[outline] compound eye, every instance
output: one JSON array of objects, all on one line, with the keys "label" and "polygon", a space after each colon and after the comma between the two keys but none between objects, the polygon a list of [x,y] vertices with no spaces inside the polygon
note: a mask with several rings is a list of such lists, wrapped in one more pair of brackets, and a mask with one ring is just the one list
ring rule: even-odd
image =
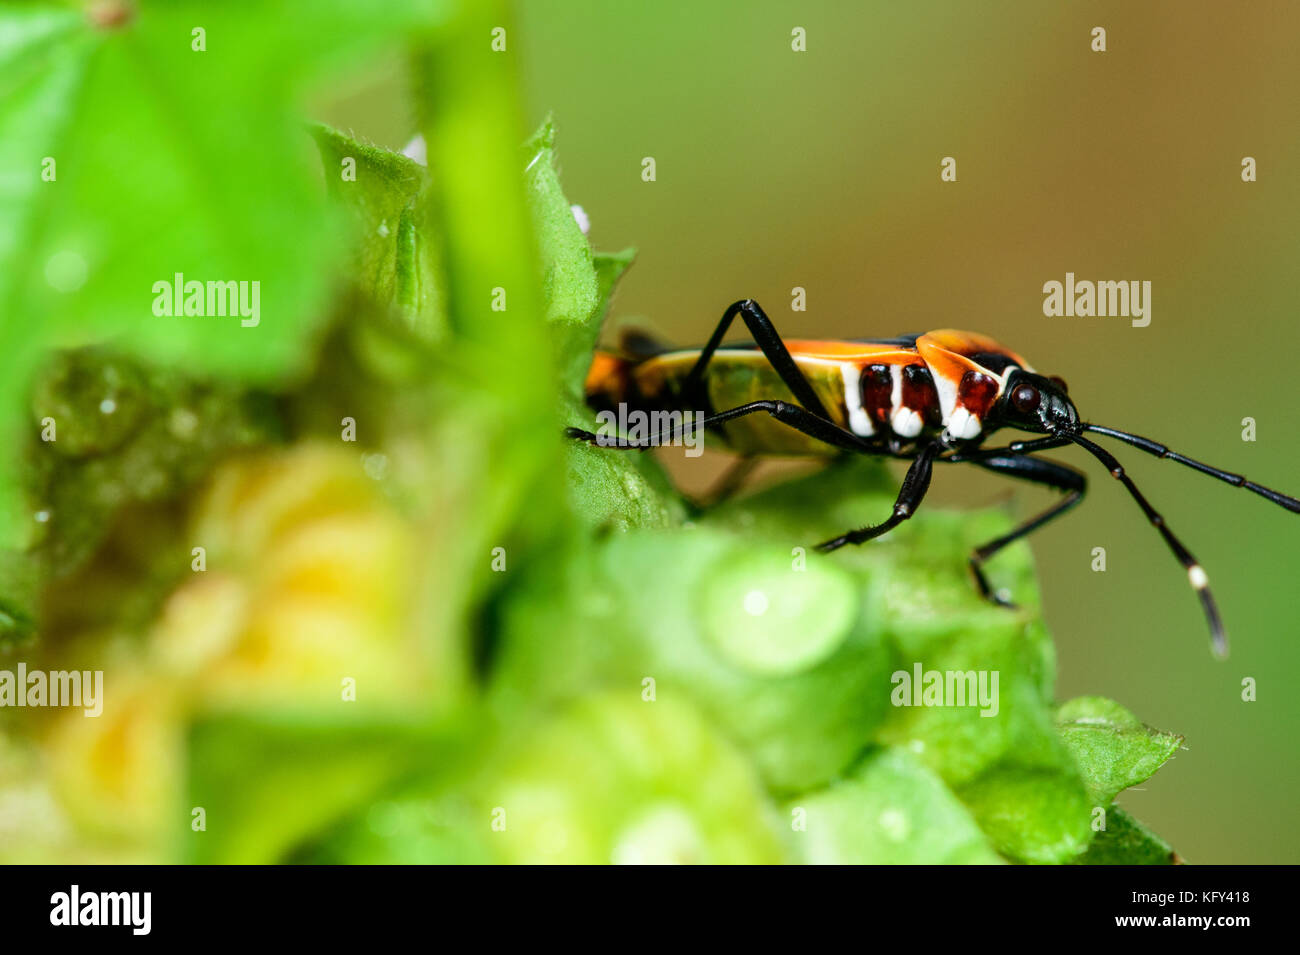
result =
[{"label": "compound eye", "polygon": [[1040,402],[1040,392],[1030,384],[1021,384],[1014,389],[1010,396],[1010,401],[1013,407],[1018,411],[1025,414],[1031,413],[1038,409]]},{"label": "compound eye", "polygon": [[1067,384],[1063,378],[1056,376],[1050,376],[1049,381],[1059,389],[1062,394],[1068,394],[1068,388]]}]

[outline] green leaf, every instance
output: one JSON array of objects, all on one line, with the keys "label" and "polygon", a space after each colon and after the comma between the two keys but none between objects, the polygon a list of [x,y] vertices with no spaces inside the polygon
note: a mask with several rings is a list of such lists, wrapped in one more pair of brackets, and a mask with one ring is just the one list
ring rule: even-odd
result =
[{"label": "green leaf", "polygon": [[1146,780],[1182,746],[1182,736],[1154,729],[1142,723],[1129,711],[1115,702],[1099,697],[1079,697],[1063,704],[1057,709],[1056,720],[1060,735],[1070,749],[1082,772],[1089,794],[1095,805],[1108,806],[1119,792]]},{"label": "green leaf", "polygon": [[1173,850],[1171,846],[1118,806],[1111,806],[1106,813],[1106,829],[1097,833],[1088,850],[1074,863],[1086,865],[1163,865],[1178,864],[1182,861]]},{"label": "green leaf", "polygon": [[[571,440],[566,448],[570,508],[589,527],[620,530],[676,526],[686,517],[686,505],[656,461],[649,454],[598,448]],[[551,327],[555,342],[561,395],[561,415],[566,424],[590,430],[596,421],[585,401],[583,384],[618,281],[636,258],[634,248],[615,253],[595,253],[592,259],[598,292],[596,308],[586,323],[554,322]]]},{"label": "green leaf", "polygon": [[[542,264],[547,323],[553,345],[560,393],[561,416],[565,424],[592,430],[595,418],[585,403],[583,384],[617,282],[632,262],[636,252],[630,248],[617,253],[592,253],[560,185],[555,166],[555,130],[549,119],[524,147],[525,181]],[[611,529],[672,526],[682,521],[686,508],[659,466],[647,454],[597,448],[569,440],[566,447],[570,507],[587,526]]]},{"label": "green leaf", "polygon": [[74,9],[34,7],[11,8],[0,14],[0,141],[6,145],[0,152],[0,548],[24,548],[36,530],[22,495],[19,480],[20,421],[17,414],[26,380],[25,369],[30,368],[44,332],[43,322],[30,320],[40,312],[23,312],[15,300],[15,289],[31,265],[22,264],[33,232],[40,224],[42,194],[53,185],[41,179],[43,158],[51,154],[47,144],[59,139],[71,119],[68,107],[83,79],[92,39],[83,27],[83,19]]},{"label": "green leaf", "polygon": [[556,169],[554,125],[549,118],[524,146],[525,180],[542,263],[546,313],[556,351],[559,377],[570,397],[581,405],[583,383],[615,285],[635,257],[635,250],[594,254],[573,213],[572,206],[564,194]]},{"label": "green leaf", "polygon": [[[620,531],[642,528],[664,528],[680,525],[686,514],[686,506],[663,471],[651,457],[641,453],[598,448],[569,439],[567,449],[569,503],[573,513],[586,527]],[[578,426],[589,427],[592,423],[579,417]]]},{"label": "green leaf", "polygon": [[607,315],[616,284],[635,259],[636,251],[633,247],[614,253],[594,253],[593,264],[596,272],[598,287],[598,308],[593,318],[593,323],[599,332],[599,325]]},{"label": "green leaf", "polygon": [[39,577],[37,565],[24,554],[16,550],[0,549],[0,651],[8,650],[28,640],[35,632]]},{"label": "green leaf", "polygon": [[[244,4],[146,3],[120,27],[98,28],[86,20],[45,63],[39,78],[63,94],[39,103],[62,121],[43,137],[25,136],[12,175],[38,180],[42,155],[58,160],[58,178],[29,191],[27,213],[0,246],[14,251],[21,271],[13,295],[25,305],[38,306],[46,324],[86,341],[113,333],[136,348],[195,367],[265,378],[305,362],[301,347],[329,285],[329,257],[341,251],[312,177],[293,103],[309,81],[325,70],[353,60],[428,18],[418,4],[397,3],[363,16],[340,4],[265,2]],[[262,280],[262,322],[255,329],[222,320],[161,319],[151,313],[153,282],[171,279],[176,271],[198,280]],[[44,273],[53,254],[77,255],[85,270],[84,281],[51,284]],[[8,103],[5,121],[26,122],[38,104]],[[266,17],[291,17],[294,31],[268,31]],[[206,50],[193,50],[192,29],[204,28]]]},{"label": "green leaf", "polygon": [[855,761],[888,709],[890,660],[880,632],[881,623],[868,609],[869,582],[830,560],[809,558],[806,569],[797,570],[787,547],[767,539],[700,528],[667,533],[646,530],[609,537],[558,575],[540,575],[526,587],[517,587],[504,611],[504,637],[496,667],[495,697],[507,711],[520,711],[610,685],[640,692],[646,678],[654,679],[657,700],[684,701],[699,708],[749,755],[771,790],[789,793],[824,784]]},{"label": "green leaf", "polygon": [[60,577],[72,573],[98,545],[122,506],[137,501],[159,501],[197,483],[221,455],[271,440],[277,434],[277,421],[261,400],[233,386],[193,380],[177,370],[153,368],[107,349],[89,348],[58,352],[38,370],[31,396],[32,421],[52,420],[56,440],[30,440],[25,470],[30,510],[41,517],[29,556]]},{"label": "green leaf", "polygon": [[593,253],[592,264],[598,290],[596,307],[587,321],[582,323],[563,322],[553,327],[560,363],[561,381],[581,401],[584,380],[618,281],[631,265],[637,252],[630,248],[617,253]]},{"label": "green leaf", "polygon": [[376,146],[365,144],[321,124],[312,127],[321,153],[327,187],[332,197],[346,208],[354,218],[354,281],[381,307],[391,306],[401,317],[401,325],[426,342],[438,341],[446,332],[445,298],[439,288],[440,256],[436,232],[429,218],[430,201],[420,201],[428,186],[427,170],[406,156]]},{"label": "green leaf", "polygon": [[1001,861],[974,820],[938,777],[905,751],[889,748],[870,753],[849,775],[827,788],[792,799],[785,805],[786,817],[792,821],[790,841],[799,860],[812,864],[995,864]]},{"label": "green leaf", "polygon": [[[997,711],[985,716],[979,706],[884,706],[884,719],[874,728],[872,741],[911,751],[955,792],[1002,854],[1024,861],[1060,862],[1085,850],[1090,837],[1087,795],[1070,753],[1057,735],[1051,712],[1052,649],[1041,623],[1029,609],[1011,612],[984,602],[970,584],[967,556],[975,546],[1006,531],[1010,518],[992,511],[956,514],[928,509],[883,539],[817,559],[854,571],[865,586],[866,612],[885,633],[893,659],[880,680],[862,691],[888,701],[895,688],[890,674],[941,671],[998,674]],[[753,539],[764,534],[804,548],[848,528],[868,524],[889,513],[897,491],[879,462],[848,461],[827,470],[730,503],[706,515],[703,522],[731,527]],[[1014,596],[1032,608],[1035,596],[1028,553],[1017,547],[999,558],[998,575],[1015,580]]]},{"label": "green leaf", "polygon": [[441,789],[435,795],[401,792],[376,801],[363,812],[349,817],[313,844],[305,845],[288,861],[292,863],[324,865],[477,865],[494,863],[491,840],[485,836],[481,818],[476,818],[462,798]]},{"label": "green leaf", "polygon": [[348,720],[322,713],[265,713],[213,716],[196,721],[189,739],[189,792],[185,805],[205,808],[207,831],[185,831],[185,856],[192,862],[211,864],[259,864],[277,861],[290,848],[326,828],[350,809],[371,799],[403,771],[436,752],[425,729],[419,725],[378,720]]},{"label": "green leaf", "polygon": [[600,292],[590,247],[575,218],[570,204],[564,195],[554,164],[554,128],[549,119],[522,148],[525,182],[536,227],[543,271],[543,289],[547,302],[547,321],[588,328],[595,316],[600,299]]},{"label": "green leaf", "polygon": [[[92,16],[37,6],[0,11],[0,70],[5,93],[0,111],[0,201],[0,445],[11,448],[17,437],[16,405],[34,356],[47,343],[90,344],[113,338],[119,348],[194,371],[265,383],[301,371],[309,365],[342,243],[313,175],[296,103],[312,82],[437,21],[441,6],[409,0],[364,9],[337,1],[271,0],[221,5],[143,0],[140,4],[92,5]],[[154,313],[155,285],[181,273],[190,281],[259,282],[258,324],[244,327],[241,315],[161,317]],[[3,543],[22,544],[21,508],[14,495],[15,462],[10,456],[0,474]],[[291,22],[291,30],[267,30],[267,22]],[[54,161],[54,179],[43,179],[47,157]]]},{"label": "green leaf", "polygon": [[504,828],[490,835],[499,860],[508,863],[653,863],[756,864],[780,861],[781,850],[772,806],[748,762],[690,706],[678,701],[644,702],[635,683],[621,690],[584,697],[544,722],[509,736],[473,786],[474,823],[487,829],[497,811],[504,812]]},{"label": "green leaf", "polygon": [[1001,853],[1018,861],[1042,864],[1059,864],[1076,857],[1087,848],[1091,836],[1086,795],[1076,776],[1058,765],[1021,765],[1013,760],[998,766],[957,789],[957,794]]}]

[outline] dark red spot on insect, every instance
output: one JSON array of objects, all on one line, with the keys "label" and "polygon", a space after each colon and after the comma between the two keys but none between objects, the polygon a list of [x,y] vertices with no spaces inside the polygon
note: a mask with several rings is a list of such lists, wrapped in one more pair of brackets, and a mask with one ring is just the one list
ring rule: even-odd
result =
[{"label": "dark red spot on insect", "polygon": [[1058,376],[1049,376],[1049,381],[1063,394],[1068,394],[1068,386],[1065,380]]},{"label": "dark red spot on insect", "polygon": [[904,406],[918,413],[927,427],[936,428],[941,425],[942,420],[937,391],[930,371],[924,364],[913,364],[904,367],[901,399]]},{"label": "dark red spot on insect", "polygon": [[997,395],[999,385],[996,379],[971,369],[964,374],[959,384],[957,397],[958,403],[980,418],[985,418]]},{"label": "dark red spot on insect", "polygon": [[875,364],[863,369],[860,381],[862,406],[873,422],[879,425],[888,423],[892,406],[892,377],[889,365]]}]

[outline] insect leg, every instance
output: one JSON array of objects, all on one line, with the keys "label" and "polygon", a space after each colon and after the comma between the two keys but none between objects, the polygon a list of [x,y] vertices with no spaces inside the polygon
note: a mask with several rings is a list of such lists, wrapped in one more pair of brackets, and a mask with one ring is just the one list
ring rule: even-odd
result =
[{"label": "insect leg", "polygon": [[858,436],[800,407],[781,400],[762,399],[721,412],[690,424],[679,424],[649,436],[638,442],[601,443],[609,439],[591,432],[571,427],[565,429],[566,436],[602,447],[614,447],[624,449],[643,449],[678,442],[688,430],[693,433],[701,429],[715,427],[731,420],[758,412],[766,412],[778,421],[808,436],[832,446],[854,451],[871,453],[873,449]]},{"label": "insect leg", "polygon": [[977,465],[993,472],[1029,481],[1066,492],[1065,497],[1044,511],[1005,534],[975,549],[969,557],[969,563],[981,595],[996,604],[1010,607],[1015,605],[997,595],[990,586],[981,566],[995,554],[1011,543],[1031,533],[1071,508],[1081,500],[1086,490],[1086,478],[1083,473],[1071,467],[1055,462],[1023,455],[1011,454],[973,460]]},{"label": "insect leg", "polygon": [[976,462],[990,458],[1031,453],[1065,446],[1071,443],[1070,439],[1057,436],[1050,436],[1026,441],[1016,441],[1005,447],[995,448],[976,448],[969,451],[960,451],[941,459],[952,463]]},{"label": "insect leg", "polygon": [[911,517],[922,501],[929,487],[933,462],[946,447],[940,441],[932,441],[920,447],[906,475],[889,518],[879,524],[847,532],[839,537],[823,542],[816,547],[819,551],[828,552],[849,544],[859,544],[882,535],[903,521]]},{"label": "insect leg", "polygon": [[1162,517],[1145,498],[1114,456],[1098,445],[1074,433],[1069,439],[1086,450],[1101,462],[1109,471],[1112,477],[1120,481],[1142,510],[1152,525],[1157,528],[1169,547],[1186,571],[1190,582],[1198,596],[1211,631],[1213,653],[1220,658],[1227,656],[1227,641],[1217,606],[1209,587],[1207,576],[1195,558],[1169,528]]},{"label": "insect leg", "polygon": [[740,315],[768,361],[801,405],[811,413],[825,419],[831,417],[798,367],[770,320],[755,301],[747,299],[733,303],[728,307],[709,341],[685,379],[684,388],[687,394],[699,394],[703,387],[705,371],[714,353],[720,345],[736,315]]}]

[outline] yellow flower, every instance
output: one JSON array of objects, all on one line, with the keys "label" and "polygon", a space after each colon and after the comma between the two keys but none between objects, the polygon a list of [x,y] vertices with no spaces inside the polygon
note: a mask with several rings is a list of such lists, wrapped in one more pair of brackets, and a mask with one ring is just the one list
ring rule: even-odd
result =
[{"label": "yellow flower", "polygon": [[160,849],[169,832],[184,823],[176,817],[183,759],[183,726],[178,688],[145,668],[129,669],[119,667],[105,674],[102,711],[99,716],[86,716],[80,708],[68,709],[50,725],[45,747],[53,792],[82,832],[102,837],[127,837],[138,849],[148,845]]},{"label": "yellow flower", "polygon": [[423,699],[430,682],[413,611],[415,534],[366,476],[356,454],[320,445],[308,445],[231,462],[219,468],[198,508],[192,547],[202,548],[203,569],[171,596],[155,631],[153,645],[167,668],[189,680],[197,701],[224,706],[275,703],[315,706],[358,704],[404,705]]}]

